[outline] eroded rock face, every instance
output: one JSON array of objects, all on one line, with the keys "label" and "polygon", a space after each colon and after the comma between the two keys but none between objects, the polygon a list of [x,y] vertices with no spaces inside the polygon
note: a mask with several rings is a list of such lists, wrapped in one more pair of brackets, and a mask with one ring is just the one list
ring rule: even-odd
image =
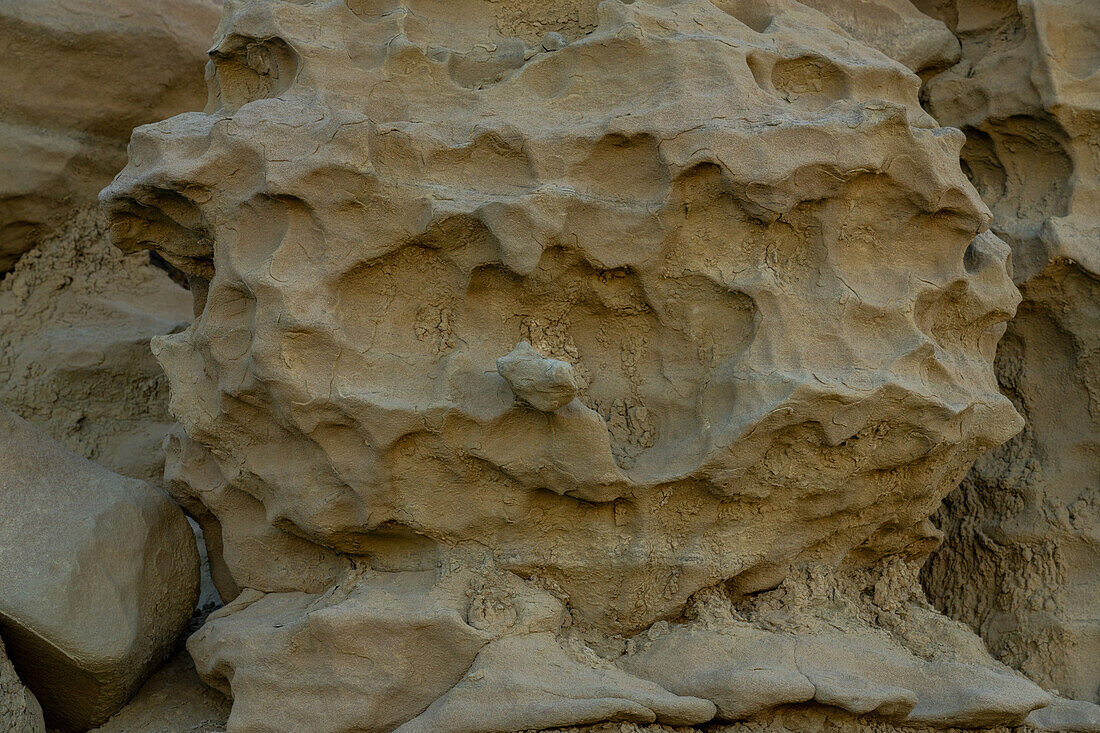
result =
[{"label": "eroded rock face", "polygon": [[150,264],[147,253],[125,255],[109,244],[104,219],[95,208],[86,206],[73,212],[53,236],[47,237],[0,282],[0,401],[77,453],[123,475],[161,484],[164,466],[163,440],[174,422],[167,410],[168,382],[148,346],[152,336],[185,329],[191,315],[191,296],[162,270]]},{"label": "eroded rock face", "polygon": [[820,11],[857,39],[905,65],[913,71],[923,76],[942,70],[960,59],[959,41],[943,22],[920,11],[908,0],[802,0],[804,4]]},{"label": "eroded rock face", "polygon": [[177,0],[154,2],[123,0],[6,0],[0,7],[0,72],[6,92],[0,96],[0,217],[0,273],[10,270],[19,256],[66,219],[71,209],[86,204],[124,166],[126,145],[133,127],[183,111],[201,108],[205,95],[202,83],[206,47],[221,9],[217,0]]},{"label": "eroded rock face", "polygon": [[[577,725],[605,720],[703,724],[748,689],[726,676],[742,623],[775,634],[761,615],[686,618],[704,597],[731,608],[770,588],[808,597],[797,625],[781,630],[833,655],[881,653],[879,671],[810,683],[798,668],[784,669],[772,705],[804,701],[797,688],[824,687],[819,704],[932,726],[1015,724],[1048,696],[988,657],[963,627],[942,690],[921,685],[943,618],[921,605],[913,567],[938,541],[927,518],[980,454],[1020,430],[1020,417],[998,390],[990,362],[1018,296],[1006,272],[1007,247],[985,229],[991,216],[957,165],[962,135],[937,125],[917,104],[918,77],[797,2],[659,2],[264,2],[228,3],[214,46],[209,108],[134,131],[130,164],[103,194],[116,244],[129,251],[150,247],[190,276],[198,317],[188,330],[154,340],[183,430],[171,437],[169,489],[203,523],[217,585],[228,602],[188,644],[203,677],[234,697],[231,731],[308,724],[317,731],[466,731]],[[829,579],[837,569],[868,578],[878,611],[853,615],[848,638],[822,632],[834,596],[806,578],[807,567]],[[532,397],[568,381],[553,363],[525,382],[509,367],[521,358],[569,365],[575,384],[539,406]],[[716,660],[709,668],[685,652],[699,623]],[[669,619],[671,653],[646,660],[642,633],[660,638]],[[922,623],[888,629],[879,612],[892,602]],[[692,684],[669,690],[669,659]],[[984,697],[970,694],[980,675],[992,675]],[[978,701],[962,710],[943,701],[953,695]],[[910,571],[879,578],[898,562]]]},{"label": "eroded rock face", "polygon": [[1048,688],[1085,701],[1100,701],[1100,618],[1095,601],[1100,595],[1100,260],[1098,211],[1100,172],[1096,151],[1100,114],[1100,4],[1035,0],[1031,2],[924,2],[950,24],[962,42],[963,59],[956,67],[928,81],[927,106],[940,122],[961,127],[968,137],[962,152],[963,166],[994,213],[993,230],[1012,246],[1014,274],[1024,299],[997,353],[999,384],[1028,422],[1022,433],[981,460],[947,502],[939,521],[948,538],[926,570],[925,583],[938,606],[979,630],[994,654]]},{"label": "eroded rock face", "polygon": [[191,529],[182,513],[160,490],[143,482],[121,476],[71,452],[0,405],[0,589],[0,626],[8,653],[25,683],[35,694],[52,729],[85,730],[102,722],[122,705],[173,648],[190,617],[198,596],[198,556]]}]

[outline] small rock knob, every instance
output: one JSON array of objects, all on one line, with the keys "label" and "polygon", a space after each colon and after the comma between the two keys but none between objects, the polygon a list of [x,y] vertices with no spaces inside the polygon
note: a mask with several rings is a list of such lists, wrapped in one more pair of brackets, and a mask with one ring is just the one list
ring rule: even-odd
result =
[{"label": "small rock knob", "polygon": [[541,44],[541,48],[548,52],[556,51],[565,47],[568,43],[564,37],[560,33],[552,31],[546,34]]},{"label": "small rock knob", "polygon": [[541,411],[552,412],[567,404],[575,398],[578,387],[572,365],[564,361],[543,357],[526,341],[520,341],[511,353],[497,359],[497,371],[509,384],[516,398]]}]

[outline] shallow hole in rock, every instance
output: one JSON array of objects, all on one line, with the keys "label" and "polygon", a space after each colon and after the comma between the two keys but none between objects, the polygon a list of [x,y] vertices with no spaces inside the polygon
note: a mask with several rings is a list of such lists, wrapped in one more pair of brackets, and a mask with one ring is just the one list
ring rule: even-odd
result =
[{"label": "shallow hole in rock", "polygon": [[742,23],[757,33],[764,33],[772,23],[774,19],[774,15],[768,2],[761,0],[710,0],[713,4],[721,10]]},{"label": "shallow hole in rock", "polygon": [[211,52],[219,98],[223,106],[234,109],[253,101],[277,96],[289,88],[300,68],[300,59],[297,53],[281,38],[258,39],[241,36],[229,36],[218,48]]},{"label": "shallow hole in rock", "polygon": [[821,108],[845,96],[847,89],[847,81],[844,71],[826,57],[809,55],[790,59],[783,59],[776,62],[771,71],[770,80],[777,93],[793,105],[809,109]]}]

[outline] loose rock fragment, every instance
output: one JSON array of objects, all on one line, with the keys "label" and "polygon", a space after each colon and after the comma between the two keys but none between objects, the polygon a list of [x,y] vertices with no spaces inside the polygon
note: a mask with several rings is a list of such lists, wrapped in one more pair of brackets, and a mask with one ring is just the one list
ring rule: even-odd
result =
[{"label": "loose rock fragment", "polygon": [[560,33],[551,31],[545,36],[541,44],[542,49],[550,52],[559,50],[563,48],[567,45],[567,41]]},{"label": "loose rock fragment", "polygon": [[552,412],[566,405],[576,397],[577,383],[572,365],[566,362],[544,357],[532,348],[529,342],[521,341],[509,355],[497,359],[497,370],[508,383],[516,398],[543,412]]}]

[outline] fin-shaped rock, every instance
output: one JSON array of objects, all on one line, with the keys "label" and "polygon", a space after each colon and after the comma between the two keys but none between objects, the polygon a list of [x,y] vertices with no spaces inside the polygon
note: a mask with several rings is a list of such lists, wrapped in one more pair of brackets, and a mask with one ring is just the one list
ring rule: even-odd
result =
[{"label": "fin-shaped rock", "polygon": [[1033,711],[1026,720],[1026,724],[1035,730],[1053,733],[1100,733],[1100,705],[1091,702],[1054,697],[1048,706]]},{"label": "fin-shaped rock", "polygon": [[610,721],[641,723],[663,722],[672,725],[689,725],[707,722],[715,716],[715,706],[706,700],[675,695],[653,683],[632,676],[601,660],[589,651],[590,659],[577,658],[584,652],[568,651],[550,632],[521,636],[504,637],[483,648],[465,678],[419,716],[397,729],[396,733],[496,733],[515,730],[552,728]]},{"label": "fin-shaped rock", "polygon": [[[718,719],[729,721],[743,719],[778,706],[806,702],[813,699],[816,688],[798,668],[793,640],[744,625],[717,632],[688,625],[675,627],[644,645],[638,653],[622,657],[618,662],[619,666],[642,678],[652,680],[678,694],[710,699],[716,706]],[[684,659],[691,659],[690,667],[684,665]]]},{"label": "fin-shaped rock", "polygon": [[[796,635],[763,630],[746,624],[716,630],[686,625],[674,627],[618,661],[621,667],[683,695],[701,696],[716,703],[720,720],[740,720],[781,705],[811,701],[837,707],[857,715],[867,714],[899,722],[940,727],[979,727],[1021,724],[1030,712],[1047,704],[1050,696],[1024,678],[1004,668],[1003,672],[985,665],[923,660],[870,628],[862,634],[804,632]],[[683,659],[692,659],[691,670],[684,670]]]},{"label": "fin-shaped rock", "polygon": [[856,715],[869,714],[876,717],[898,720],[906,718],[918,701],[917,693],[891,684],[881,684],[849,672],[822,667],[805,670],[806,677],[814,687],[813,700],[819,703],[844,709]]},{"label": "fin-shaped rock", "polygon": [[189,639],[188,648],[203,679],[232,697],[234,702],[228,725],[228,731],[275,730],[306,730],[322,733],[353,731],[387,733],[417,714],[460,680],[490,635],[467,624],[462,615],[434,586],[435,572],[412,573],[372,573],[347,581],[324,594],[262,593],[246,588],[234,602],[212,614],[203,628]]}]

